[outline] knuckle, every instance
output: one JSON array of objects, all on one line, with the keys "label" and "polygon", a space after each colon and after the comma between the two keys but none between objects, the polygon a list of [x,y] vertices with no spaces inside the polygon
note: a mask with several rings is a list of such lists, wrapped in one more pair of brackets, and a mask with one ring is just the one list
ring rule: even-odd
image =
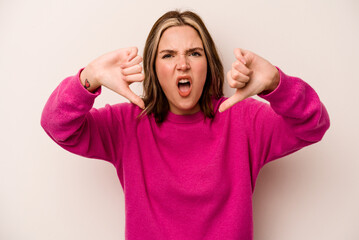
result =
[{"label": "knuckle", "polygon": [[238,88],[242,88],[246,86],[246,84],[242,82],[241,81],[238,85]]},{"label": "knuckle", "polygon": [[231,88],[235,88],[236,86],[236,82],[232,80],[228,80],[228,83]]},{"label": "knuckle", "polygon": [[141,72],[142,70],[142,66],[141,65],[137,65],[137,72]]},{"label": "knuckle", "polygon": [[231,75],[233,79],[238,79],[239,77],[239,73],[234,71],[233,70]]},{"label": "knuckle", "polygon": [[243,68],[243,72],[242,70],[243,75],[247,77],[249,74],[249,70],[245,68]]},{"label": "knuckle", "polygon": [[232,67],[235,68],[238,66],[238,62],[236,61],[232,63]]}]

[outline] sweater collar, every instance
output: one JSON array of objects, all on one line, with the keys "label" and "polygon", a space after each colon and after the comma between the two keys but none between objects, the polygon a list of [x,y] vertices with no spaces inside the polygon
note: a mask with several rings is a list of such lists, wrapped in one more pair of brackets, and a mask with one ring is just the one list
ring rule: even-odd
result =
[{"label": "sweater collar", "polygon": [[193,123],[198,122],[204,119],[204,115],[202,111],[199,111],[193,114],[187,115],[178,115],[173,113],[169,111],[166,117],[166,121],[167,120],[171,122],[178,123]]}]

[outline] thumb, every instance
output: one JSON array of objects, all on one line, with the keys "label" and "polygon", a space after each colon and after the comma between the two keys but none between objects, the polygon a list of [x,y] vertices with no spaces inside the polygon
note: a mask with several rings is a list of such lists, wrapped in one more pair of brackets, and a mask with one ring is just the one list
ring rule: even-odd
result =
[{"label": "thumb", "polygon": [[118,92],[119,94],[128,99],[128,100],[142,109],[146,108],[145,107],[144,101],[138,96],[133,92],[132,91],[129,87],[128,85],[127,87],[125,87],[124,91]]},{"label": "thumb", "polygon": [[237,103],[251,96],[251,95],[247,90],[246,88],[241,88],[243,89],[237,89],[234,95],[233,95],[226,100],[221,104],[219,108],[219,112],[223,112],[233,106]]}]

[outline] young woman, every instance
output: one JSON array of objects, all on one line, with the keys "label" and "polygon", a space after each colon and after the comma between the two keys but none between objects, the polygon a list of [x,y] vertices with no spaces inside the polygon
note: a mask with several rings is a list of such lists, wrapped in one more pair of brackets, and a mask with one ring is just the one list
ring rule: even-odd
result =
[{"label": "young woman", "polygon": [[[142,58],[137,55],[137,48],[125,48],[108,53],[96,59],[74,76],[66,78],[51,95],[44,109],[41,124],[52,139],[66,150],[87,157],[106,160],[114,165],[124,191],[126,211],[126,240],[142,239],[252,239],[252,195],[259,170],[267,163],[320,140],[329,126],[329,118],[325,108],[312,88],[299,78],[289,76],[255,53],[241,49],[235,49],[236,60],[227,75],[228,84],[237,90],[229,99],[223,97],[223,68],[212,39],[200,17],[192,12],[171,11],[165,14],[154,24],[145,45],[143,62],[144,74],[140,65]],[[102,85],[128,98],[133,103],[122,103],[98,109],[91,108],[95,99],[101,92]],[[130,83],[143,81],[144,97],[136,96],[129,88]],[[270,105],[248,97],[258,95],[267,100]]]}]

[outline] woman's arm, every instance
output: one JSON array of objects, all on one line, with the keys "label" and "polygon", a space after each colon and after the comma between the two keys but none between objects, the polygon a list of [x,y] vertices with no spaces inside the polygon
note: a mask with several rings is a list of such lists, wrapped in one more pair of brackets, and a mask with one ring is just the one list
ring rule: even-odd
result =
[{"label": "woman's arm", "polygon": [[121,148],[115,147],[119,142],[121,131],[118,125],[118,119],[119,112],[115,113],[113,107],[107,105],[105,108],[97,109],[92,108],[95,98],[100,94],[102,85],[120,93],[126,97],[130,96],[131,99],[138,98],[143,101],[131,91],[128,86],[131,82],[143,79],[142,69],[139,65],[142,59],[137,54],[137,49],[131,48],[114,51],[104,55],[94,61],[76,75],[65,79],[60,84],[51,95],[46,104],[42,113],[41,124],[44,129],[47,133],[54,141],[67,150],[83,156],[102,159],[112,162],[116,159],[117,151]]},{"label": "woman's arm", "polygon": [[246,128],[249,140],[252,169],[252,175],[255,179],[260,169],[265,163],[284,156],[316,142],[322,139],[330,124],[328,113],[314,90],[309,85],[299,78],[288,76],[269,62],[261,57],[249,51],[241,49],[236,49],[235,54],[237,61],[233,63],[232,68],[226,76],[230,86],[236,88],[236,93],[221,104],[220,110],[224,111],[239,102],[253,95],[258,95],[268,101],[271,105],[254,100],[247,101],[246,110],[241,121],[246,124]]},{"label": "woman's arm", "polygon": [[251,109],[249,118],[252,120],[247,123],[250,124],[249,131],[250,143],[257,148],[253,154],[254,160],[258,165],[258,170],[266,163],[284,156],[296,151],[306,146],[320,141],[328,129],[330,125],[329,115],[314,89],[308,84],[299,78],[286,75],[278,68],[280,79],[279,84],[275,90],[268,94],[260,94],[259,96],[268,101],[270,105],[261,102],[257,104]]}]

